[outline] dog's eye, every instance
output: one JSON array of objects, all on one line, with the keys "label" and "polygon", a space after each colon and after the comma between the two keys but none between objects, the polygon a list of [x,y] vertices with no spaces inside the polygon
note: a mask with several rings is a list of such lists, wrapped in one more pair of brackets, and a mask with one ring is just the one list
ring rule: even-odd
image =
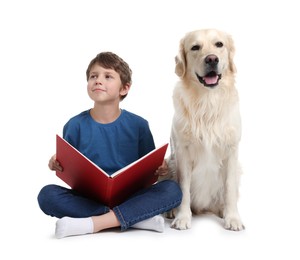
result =
[{"label": "dog's eye", "polygon": [[196,45],[192,46],[191,50],[194,51],[200,50],[200,45]]},{"label": "dog's eye", "polygon": [[223,47],[223,43],[221,42],[217,42],[216,41],[215,46],[219,48]]}]

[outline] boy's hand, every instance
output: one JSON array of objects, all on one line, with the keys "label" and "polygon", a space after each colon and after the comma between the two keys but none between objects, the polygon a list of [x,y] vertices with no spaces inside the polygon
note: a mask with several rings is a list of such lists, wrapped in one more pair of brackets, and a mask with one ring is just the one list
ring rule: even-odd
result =
[{"label": "boy's hand", "polygon": [[164,160],[162,165],[156,170],[155,175],[164,176],[168,174],[168,165],[166,161],[167,160]]},{"label": "boy's hand", "polygon": [[62,173],[63,169],[60,165],[58,161],[56,159],[56,154],[54,154],[50,159],[48,165],[48,167],[51,169],[49,170],[57,171],[61,171]]}]

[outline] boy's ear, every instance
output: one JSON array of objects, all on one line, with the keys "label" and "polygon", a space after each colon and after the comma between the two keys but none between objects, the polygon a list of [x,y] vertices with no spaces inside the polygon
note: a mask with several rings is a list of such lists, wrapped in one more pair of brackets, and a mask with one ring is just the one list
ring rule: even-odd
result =
[{"label": "boy's ear", "polygon": [[128,93],[130,89],[131,85],[129,84],[127,84],[123,86],[120,91],[120,96],[126,96]]}]

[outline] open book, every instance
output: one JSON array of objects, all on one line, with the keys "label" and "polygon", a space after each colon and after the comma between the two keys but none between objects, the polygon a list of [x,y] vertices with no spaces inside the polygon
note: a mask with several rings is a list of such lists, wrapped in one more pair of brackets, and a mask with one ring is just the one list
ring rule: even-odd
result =
[{"label": "open book", "polygon": [[168,145],[167,143],[157,148],[138,160],[121,169],[110,176],[107,173],[72,146],[65,140],[58,135],[56,135],[56,158],[63,168],[63,172],[56,171],[56,175],[66,183],[73,189],[79,192],[83,195],[97,200],[110,207],[111,208],[125,201],[130,196],[136,192],[151,185],[157,181],[158,176],[154,174],[158,167],[162,165]]}]

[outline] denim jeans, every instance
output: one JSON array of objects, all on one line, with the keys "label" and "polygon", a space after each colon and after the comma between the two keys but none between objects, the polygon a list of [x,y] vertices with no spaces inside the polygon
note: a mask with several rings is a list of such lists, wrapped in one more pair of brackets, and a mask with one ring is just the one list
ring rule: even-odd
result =
[{"label": "denim jeans", "polygon": [[[125,230],[136,223],[152,217],[159,214],[164,213],[180,205],[182,198],[182,193],[180,187],[176,182],[169,180],[164,180],[138,192],[121,204],[113,208],[113,210],[121,225],[121,230]],[[107,213],[110,209],[106,206],[98,202],[85,197],[73,190],[53,184],[51,184],[42,188],[38,196],[38,202],[41,209],[45,214],[59,218],[66,216],[77,218],[96,216]]]}]

